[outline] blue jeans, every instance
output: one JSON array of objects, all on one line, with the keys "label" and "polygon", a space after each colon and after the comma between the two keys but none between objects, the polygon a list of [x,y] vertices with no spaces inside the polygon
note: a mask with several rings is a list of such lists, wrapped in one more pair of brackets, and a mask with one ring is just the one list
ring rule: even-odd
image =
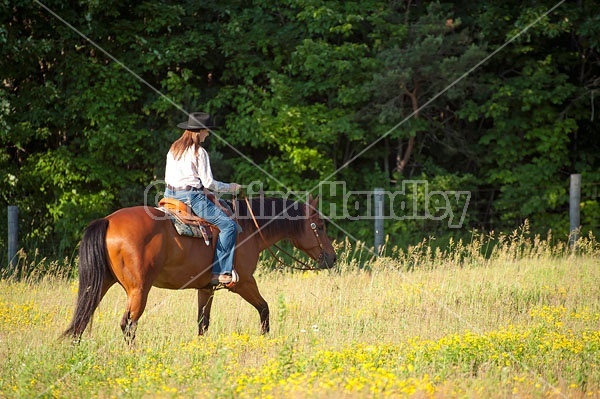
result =
[{"label": "blue jeans", "polygon": [[174,198],[184,202],[191,207],[195,214],[200,217],[217,226],[220,230],[214,256],[212,272],[215,274],[231,273],[233,268],[234,253],[237,235],[237,223],[230,218],[200,191],[174,191],[167,189],[165,193],[165,197]]}]

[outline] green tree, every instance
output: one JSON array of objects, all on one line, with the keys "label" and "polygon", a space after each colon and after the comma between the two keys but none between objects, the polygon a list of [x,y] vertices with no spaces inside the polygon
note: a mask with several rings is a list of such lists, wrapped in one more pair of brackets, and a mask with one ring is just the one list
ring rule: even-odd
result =
[{"label": "green tree", "polygon": [[[469,190],[473,194],[465,227],[511,230],[528,218],[541,233],[550,228],[563,232],[568,226],[566,208],[569,173],[583,173],[584,223],[598,230],[600,207],[593,191],[600,178],[600,152],[597,129],[600,24],[597,1],[586,0],[560,6],[463,79],[463,74],[554,6],[552,2],[423,2],[286,0],[281,2],[228,0],[220,2],[57,2],[34,3],[17,0],[0,4],[0,154],[2,204],[20,206],[22,242],[55,255],[71,254],[87,222],[122,207],[144,203],[144,192],[152,181],[163,178],[165,153],[177,133],[175,124],[186,118],[185,111],[206,110],[214,114],[218,127],[209,144],[215,171],[220,179],[240,182],[263,181],[265,189],[311,189],[324,179],[346,182],[346,190],[369,190],[378,185],[398,190],[404,178],[427,180],[431,190]],[[421,240],[422,236],[454,234],[441,221],[391,221],[387,228],[398,244]],[[372,224],[337,220],[342,229],[364,240],[371,240]],[[424,190],[407,194],[407,201],[424,198]],[[342,206],[341,191],[326,200]]]},{"label": "green tree", "polygon": [[[453,165],[454,170],[465,170],[463,166],[473,160],[473,152],[465,147],[469,137],[464,134],[464,124],[457,118],[456,110],[460,109],[462,99],[473,96],[478,87],[476,75],[464,80],[462,76],[486,56],[485,46],[474,43],[470,27],[464,26],[456,10],[449,5],[432,2],[424,10],[407,8],[405,18],[409,24],[408,33],[403,40],[384,49],[378,55],[382,66],[376,75],[373,84],[373,105],[377,111],[377,121],[381,123],[378,131],[386,135],[390,142],[387,147],[391,153],[386,155],[385,161],[394,160],[393,167],[385,167],[393,173],[395,180],[415,175],[430,156],[436,156],[435,163]],[[465,157],[469,160],[456,163],[455,159]]]},{"label": "green tree", "polygon": [[[60,2],[45,2],[47,9],[29,1],[2,5],[2,58],[1,62],[2,120],[2,168],[7,171],[1,182],[4,202],[19,206],[25,242],[52,242],[56,253],[72,253],[84,226],[93,218],[102,216],[119,207],[143,203],[144,188],[164,169],[163,159],[170,139],[165,122],[171,122],[178,113],[173,104],[197,102],[199,94],[189,89],[191,74],[186,63],[194,64],[199,54],[210,46],[211,40],[201,40],[202,31],[189,33],[180,20],[189,12],[178,5],[166,5],[148,2],[137,5],[93,2],[68,5]],[[170,89],[168,97],[160,96],[154,89]],[[174,30],[177,34],[174,40],[167,40],[166,35]],[[60,16],[79,32],[67,26],[52,13]],[[149,13],[154,16],[148,23]]]},{"label": "green tree", "polygon": [[[468,99],[460,114],[468,120],[481,120],[485,129],[479,141],[485,182],[497,192],[492,206],[498,216],[492,216],[490,222],[502,226],[514,226],[529,218],[536,230],[542,232],[552,228],[565,235],[568,230],[568,218],[565,211],[568,206],[568,173],[587,171],[590,165],[597,165],[598,145],[590,141],[592,133],[586,126],[588,105],[581,100],[597,87],[598,57],[596,50],[578,27],[592,9],[595,2],[581,2],[579,7],[562,7],[542,18],[523,34],[523,29],[542,16],[553,4],[533,6],[524,5],[483,7],[474,12],[481,34],[487,37],[497,37],[497,28],[491,29],[486,21],[510,21],[505,27],[506,36],[497,40],[509,40],[518,35],[517,39],[503,50],[502,59],[489,64],[481,80],[487,94],[486,98]],[[591,147],[574,151],[578,141],[589,143]],[[593,162],[584,166],[578,160],[582,155]]]}]

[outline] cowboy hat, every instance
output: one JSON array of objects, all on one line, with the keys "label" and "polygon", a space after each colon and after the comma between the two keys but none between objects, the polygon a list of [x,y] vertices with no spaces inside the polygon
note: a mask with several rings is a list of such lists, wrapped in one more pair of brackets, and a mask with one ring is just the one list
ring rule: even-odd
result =
[{"label": "cowboy hat", "polygon": [[192,130],[207,129],[215,127],[211,125],[211,118],[210,114],[203,112],[195,112],[188,115],[188,121],[179,123],[176,127],[187,130]]}]

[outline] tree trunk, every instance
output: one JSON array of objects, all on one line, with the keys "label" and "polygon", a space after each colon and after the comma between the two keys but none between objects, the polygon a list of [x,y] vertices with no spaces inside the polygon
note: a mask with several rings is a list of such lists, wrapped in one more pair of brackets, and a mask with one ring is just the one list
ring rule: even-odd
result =
[{"label": "tree trunk", "polygon": [[[410,136],[407,147],[402,155],[402,150],[401,139],[399,139],[399,145],[397,157],[397,164],[396,169],[398,172],[403,173],[410,158],[413,151],[416,136]],[[415,119],[419,117],[418,112],[419,108],[418,103],[417,93],[418,89],[418,82],[415,82],[414,88],[411,92],[408,89],[404,88],[406,95],[410,98],[412,106],[413,112],[413,116]]]}]

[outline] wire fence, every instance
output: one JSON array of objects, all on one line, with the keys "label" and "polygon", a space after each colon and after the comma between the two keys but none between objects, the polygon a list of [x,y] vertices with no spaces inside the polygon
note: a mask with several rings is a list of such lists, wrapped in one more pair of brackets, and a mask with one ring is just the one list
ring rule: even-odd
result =
[{"label": "wire fence", "polygon": [[[469,206],[467,220],[475,221],[462,227],[463,230],[475,229],[481,231],[511,231],[521,226],[523,220],[511,220],[504,217],[508,214],[520,214],[523,203],[504,203],[501,211],[492,206],[498,191],[491,188],[481,188],[476,194],[473,206]],[[77,253],[77,246],[59,255],[57,250],[65,244],[59,239],[29,240],[21,238],[15,238],[19,244],[16,250],[16,258],[24,262],[36,262],[41,263],[55,261],[61,258],[64,263],[70,258],[74,259]],[[597,237],[600,233],[600,183],[581,183],[581,232],[591,232]],[[3,212],[0,221],[0,269],[6,268],[15,256],[10,256],[15,250],[9,247],[10,242],[8,212]],[[545,220],[536,220],[536,231],[545,231],[556,230],[556,218]],[[568,226],[569,216],[569,202],[567,198],[557,210],[558,217]],[[372,219],[352,223],[355,228],[357,223],[365,224],[360,228],[364,231],[373,231],[371,237],[375,237],[375,226]],[[344,227],[344,220],[335,220],[336,224]]]}]

